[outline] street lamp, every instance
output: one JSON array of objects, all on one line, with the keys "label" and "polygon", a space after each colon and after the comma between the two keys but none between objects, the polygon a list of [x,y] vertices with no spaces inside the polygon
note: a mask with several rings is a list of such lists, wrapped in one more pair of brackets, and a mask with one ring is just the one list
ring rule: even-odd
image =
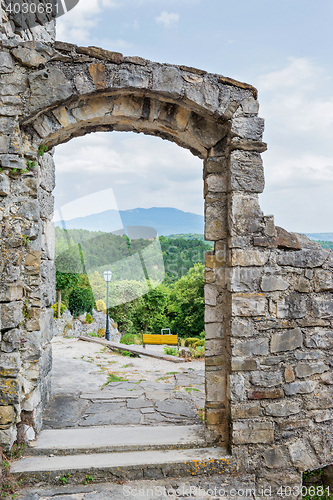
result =
[{"label": "street lamp", "polygon": [[109,318],[108,312],[109,292],[109,282],[111,281],[112,277],[112,272],[108,270],[103,273],[104,280],[106,281],[107,285],[107,298],[106,321],[106,325],[105,338],[108,342],[110,339]]}]

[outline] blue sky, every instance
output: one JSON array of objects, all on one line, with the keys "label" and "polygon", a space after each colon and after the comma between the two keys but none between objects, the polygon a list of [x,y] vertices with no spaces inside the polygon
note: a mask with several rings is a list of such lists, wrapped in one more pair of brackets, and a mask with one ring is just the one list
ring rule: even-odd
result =
[{"label": "blue sky", "polygon": [[[58,20],[57,39],[83,45],[94,45],[153,60],[197,67],[253,84],[259,91],[260,113],[266,123],[264,139],[268,144],[268,150],[263,156],[267,189],[260,198],[263,212],[275,214],[275,223],[289,230],[304,232],[333,232],[333,88],[332,31],[333,5],[330,1],[284,0],[276,2],[270,0],[235,1],[209,0],[81,0],[76,8]],[[202,166],[200,160],[175,145],[156,138],[120,133],[105,134],[99,133],[84,137],[57,147],[56,155],[57,173],[56,201],[59,205],[101,189],[113,188],[119,209],[158,206],[170,206],[197,213],[202,213]]]}]

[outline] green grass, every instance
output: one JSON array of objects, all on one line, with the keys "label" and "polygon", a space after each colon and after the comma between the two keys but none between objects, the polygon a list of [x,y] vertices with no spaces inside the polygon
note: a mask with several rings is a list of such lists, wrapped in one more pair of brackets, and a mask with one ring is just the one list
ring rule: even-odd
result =
[{"label": "green grass", "polygon": [[120,382],[125,381],[127,380],[113,373],[110,373],[109,372],[107,381],[104,383],[102,387],[106,386],[110,383],[115,382]]}]

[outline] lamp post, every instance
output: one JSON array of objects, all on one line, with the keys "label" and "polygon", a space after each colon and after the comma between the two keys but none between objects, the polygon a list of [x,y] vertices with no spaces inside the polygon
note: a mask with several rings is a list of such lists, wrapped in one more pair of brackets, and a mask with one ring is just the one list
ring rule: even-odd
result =
[{"label": "lamp post", "polygon": [[107,301],[106,320],[106,324],[105,339],[109,341],[110,339],[109,319],[108,312],[109,292],[109,282],[111,281],[112,277],[112,272],[108,270],[103,273],[104,280],[106,281],[107,285]]}]

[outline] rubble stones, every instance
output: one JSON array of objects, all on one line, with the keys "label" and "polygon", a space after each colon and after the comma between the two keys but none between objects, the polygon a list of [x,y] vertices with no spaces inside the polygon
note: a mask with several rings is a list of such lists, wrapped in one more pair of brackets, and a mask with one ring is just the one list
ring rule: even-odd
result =
[{"label": "rubble stones", "polygon": [[296,328],[297,329],[288,330],[284,332],[280,333],[273,334],[270,348],[272,353],[290,351],[302,346],[302,333],[300,329]]}]

